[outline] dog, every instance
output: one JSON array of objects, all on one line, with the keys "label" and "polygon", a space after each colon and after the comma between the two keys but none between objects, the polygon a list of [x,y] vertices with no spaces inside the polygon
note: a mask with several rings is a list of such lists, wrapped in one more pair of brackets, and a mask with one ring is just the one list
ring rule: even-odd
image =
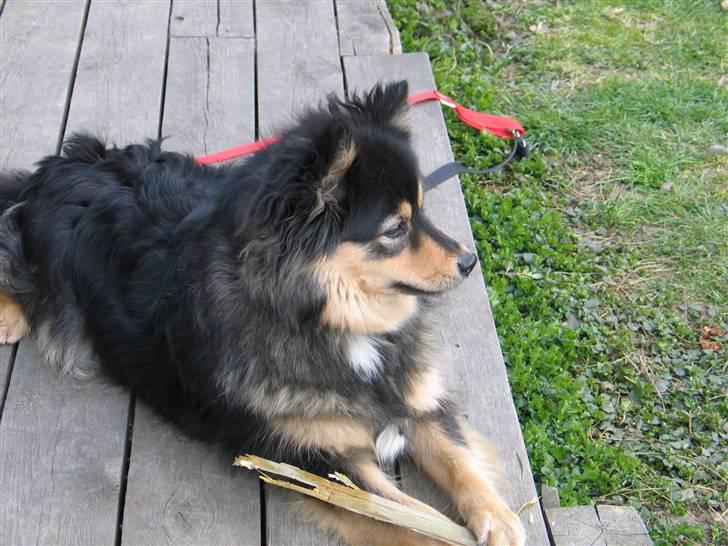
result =
[{"label": "dog", "polygon": [[[251,453],[293,464],[317,473],[344,472],[364,489],[441,517],[438,512],[400,491],[381,467],[406,453],[450,498],[479,543],[521,545],[525,536],[522,524],[498,493],[500,475],[492,448],[463,420],[441,382],[431,316],[436,296],[459,285],[477,265],[477,256],[433,225],[423,212],[423,190],[406,123],[406,82],[375,86],[369,93],[344,101],[330,97],[327,104],[305,112],[280,140],[238,165],[219,167],[201,166],[190,156],[163,151],[159,140],[117,149],[83,133],[66,140],[62,154],[43,158],[36,171],[3,175],[0,180],[0,343],[14,343],[30,331],[45,361],[66,373],[87,374],[97,367],[110,378],[133,390],[138,398],[193,437],[224,447],[234,454]],[[350,544],[429,544],[427,537],[314,501],[307,502],[319,525]]]}]

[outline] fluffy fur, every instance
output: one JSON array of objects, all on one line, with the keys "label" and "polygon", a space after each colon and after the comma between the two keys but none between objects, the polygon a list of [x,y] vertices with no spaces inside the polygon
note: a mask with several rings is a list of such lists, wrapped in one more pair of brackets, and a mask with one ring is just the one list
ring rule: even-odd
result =
[{"label": "fluffy fur", "polygon": [[[432,225],[424,215],[417,163],[402,123],[408,87],[400,83],[376,88],[363,97],[344,102],[331,99],[327,107],[307,112],[277,143],[234,167],[201,167],[189,156],[162,151],[159,141],[117,149],[83,134],[68,139],[61,155],[44,158],[35,172],[0,177],[0,342],[14,342],[29,328],[46,360],[65,371],[81,373],[96,362],[108,376],[134,390],[139,398],[194,437],[225,446],[234,454],[248,452],[296,464],[317,472],[344,471],[366,488],[408,504],[421,505],[399,491],[377,465],[406,451],[451,497],[477,538],[499,544],[522,544],[522,525],[495,491],[495,461],[457,415],[438,378],[436,348],[427,329],[432,297],[456,286],[476,266],[475,256]],[[314,504],[319,523],[350,542],[426,543],[423,537],[386,525],[373,526],[361,517]]]}]

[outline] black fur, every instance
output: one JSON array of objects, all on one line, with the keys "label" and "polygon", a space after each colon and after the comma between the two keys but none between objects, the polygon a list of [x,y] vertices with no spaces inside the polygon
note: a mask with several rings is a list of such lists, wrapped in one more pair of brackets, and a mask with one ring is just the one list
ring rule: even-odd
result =
[{"label": "black fur", "polygon": [[[326,296],[307,265],[333,252],[344,240],[363,243],[376,238],[381,221],[404,199],[416,203],[418,171],[406,132],[392,121],[404,108],[407,86],[397,83],[346,103],[331,100],[327,108],[308,112],[280,141],[235,167],[204,167],[188,156],[163,151],[159,142],[110,149],[93,137],[76,134],[65,143],[62,155],[45,158],[34,173],[3,178],[0,184],[0,210],[8,211],[0,222],[0,288],[20,301],[47,358],[63,360],[93,357],[110,377],[134,390],[139,398],[197,438],[227,445],[235,453],[251,452],[322,470],[339,464],[329,453],[295,449],[269,430],[267,400],[281,391],[290,394],[288,411],[303,416],[315,415],[325,407],[338,414],[367,418],[375,431],[412,416],[401,397],[408,372],[417,369],[428,299],[420,297],[420,313],[397,330],[376,337],[384,368],[374,379],[363,378],[345,363],[347,333],[319,323]],[[355,143],[356,157],[343,179],[330,188],[321,186],[345,143]],[[250,388],[264,389],[262,396],[251,399]],[[456,250],[455,243],[446,238],[442,242]],[[69,370],[78,363],[60,362]],[[445,419],[449,431],[455,421]],[[431,228],[422,216],[423,229]]]}]

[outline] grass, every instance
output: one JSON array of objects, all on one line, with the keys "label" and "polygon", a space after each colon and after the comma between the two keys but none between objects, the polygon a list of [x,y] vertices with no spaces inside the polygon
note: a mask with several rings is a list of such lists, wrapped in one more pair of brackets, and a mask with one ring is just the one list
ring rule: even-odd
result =
[{"label": "grass", "polygon": [[[728,411],[728,154],[706,155],[709,145],[728,145],[728,17],[716,0],[633,0],[621,3],[596,0],[586,2],[389,0],[406,51],[428,51],[440,90],[479,110],[514,115],[525,125],[534,154],[505,173],[488,177],[463,177],[462,183],[524,436],[537,482],[558,486],[563,504],[599,502],[634,505],[641,513],[656,544],[726,544]],[[508,145],[457,124],[447,112],[456,157],[474,168],[498,162]]]}]

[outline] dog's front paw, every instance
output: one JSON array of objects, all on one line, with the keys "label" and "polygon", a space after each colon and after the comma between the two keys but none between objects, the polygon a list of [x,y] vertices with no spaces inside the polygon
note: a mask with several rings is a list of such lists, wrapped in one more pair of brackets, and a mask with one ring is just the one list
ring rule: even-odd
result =
[{"label": "dog's front paw", "polygon": [[525,542],[525,530],[518,516],[504,504],[484,510],[480,513],[473,524],[469,525],[471,529],[476,535],[479,545],[496,546],[523,546]]}]

